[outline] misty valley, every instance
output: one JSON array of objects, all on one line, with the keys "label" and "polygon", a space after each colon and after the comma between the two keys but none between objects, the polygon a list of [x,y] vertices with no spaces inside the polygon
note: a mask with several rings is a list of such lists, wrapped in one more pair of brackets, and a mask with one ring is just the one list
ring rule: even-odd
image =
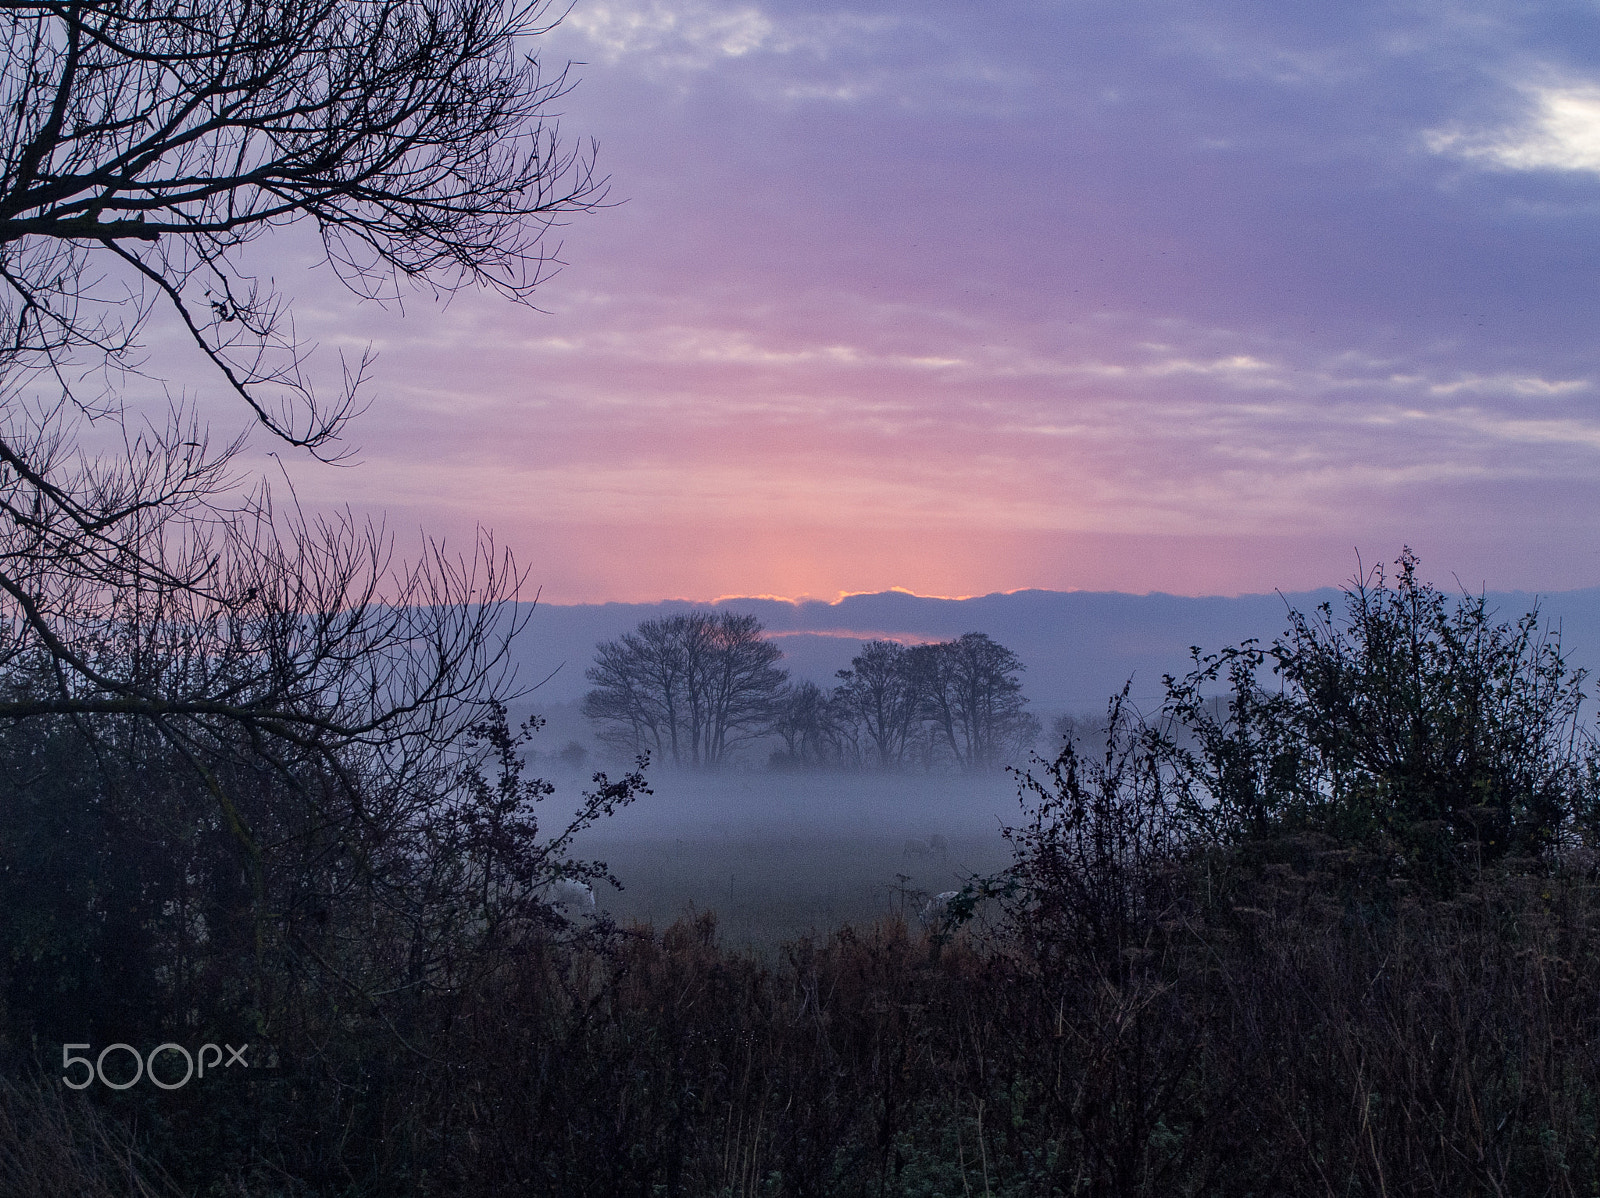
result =
[{"label": "misty valley", "polygon": [[29,0],[0,11],[0,1198],[1596,1198],[1600,1193],[1600,370],[1600,4],[1587,0],[1471,4],[868,0]]},{"label": "misty valley", "polygon": [[823,935],[843,926],[897,915],[913,922],[929,896],[963,886],[972,876],[994,874],[1010,860],[999,826],[1020,820],[1015,782],[999,771],[979,777],[812,777],[754,771],[711,779],[660,774],[651,780],[655,792],[580,841],[581,851],[605,860],[624,888],[598,892],[599,906],[623,923],[639,920],[663,927],[691,911],[714,911],[725,943],[773,949],[804,934]]},{"label": "misty valley", "polygon": [[1029,664],[984,633],[855,640],[828,685],[792,676],[756,616],[710,607],[652,617],[596,645],[581,701],[487,703],[440,755],[408,774],[352,745],[334,756],[345,777],[285,755],[270,770],[240,741],[209,776],[117,711],[17,723],[0,740],[3,811],[0,1179],[15,1194],[969,1194],[1312,1192],[1337,1168],[1351,1191],[1544,1192],[1599,1166],[1600,755],[1577,668],[1548,618],[1433,589],[1408,552],[1311,609],[1286,607],[1280,634],[1191,653],[1154,703],[1135,703],[1130,680],[1098,711],[1034,716],[1020,681]]}]

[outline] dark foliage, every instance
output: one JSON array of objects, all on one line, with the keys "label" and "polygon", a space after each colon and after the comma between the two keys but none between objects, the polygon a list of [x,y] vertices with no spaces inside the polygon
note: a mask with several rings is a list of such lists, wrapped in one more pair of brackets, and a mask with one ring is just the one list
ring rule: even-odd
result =
[{"label": "dark foliage", "polygon": [[[1380,569],[1347,587],[1342,619],[1326,604],[1313,613],[1291,612],[1288,632],[1264,650],[1252,642],[1206,657],[1195,651],[1196,669],[1183,680],[1168,679],[1168,756],[1179,783],[1188,790],[1186,816],[1211,839],[1232,843],[1284,829],[1317,830],[1395,852],[1447,883],[1456,870],[1506,854],[1547,855],[1593,839],[1595,747],[1580,719],[1584,672],[1569,667],[1556,634],[1542,627],[1536,610],[1512,622],[1498,622],[1482,597],[1465,596],[1454,603],[1416,578],[1416,559],[1406,552],[1391,586]],[[1268,665],[1280,684],[1269,690],[1259,679]]]},{"label": "dark foliage", "polygon": [[[142,1151],[191,1186],[226,1177],[263,1194],[834,1195],[1025,1194],[1590,1193],[1600,1179],[1600,1060],[1591,1047],[1600,1028],[1595,886],[1582,879],[1493,872],[1446,902],[1394,884],[1379,863],[1314,836],[1213,855],[1162,885],[1162,906],[1114,967],[1070,936],[1042,956],[961,935],[941,948],[893,923],[793,945],[775,965],[718,948],[709,917],[597,947],[532,950],[431,1017],[427,1058],[351,1029],[276,1076],[213,1098],[208,1109],[146,1111]],[[210,1157],[186,1162],[179,1148],[210,1132]]]}]

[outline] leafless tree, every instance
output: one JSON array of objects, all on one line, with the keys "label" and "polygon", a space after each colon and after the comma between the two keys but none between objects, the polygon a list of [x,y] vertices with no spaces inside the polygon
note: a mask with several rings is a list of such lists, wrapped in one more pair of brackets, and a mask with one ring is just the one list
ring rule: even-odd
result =
[{"label": "leafless tree", "polygon": [[301,220],[316,228],[334,271],[359,295],[382,296],[402,277],[447,289],[471,282],[526,301],[549,262],[540,238],[561,214],[593,204],[601,189],[586,157],[562,150],[540,118],[566,89],[565,76],[545,80],[525,43],[547,26],[544,0],[238,0],[214,4],[44,0],[3,6],[6,38],[0,80],[0,278],[5,288],[3,365],[45,370],[78,399],[80,370],[138,366],[140,327],[159,304],[166,307],[218,374],[274,434],[293,445],[323,447],[335,440],[355,401],[350,386],[324,402],[302,369],[304,352],[283,299],[244,271],[240,251],[271,229]]},{"label": "leafless tree", "polygon": [[682,618],[643,621],[635,631],[597,646],[595,663],[585,674],[595,686],[583,700],[583,713],[599,726],[601,739],[623,752],[649,751],[659,760],[682,761],[678,740],[686,721],[679,718],[679,708],[685,701],[687,663],[681,642]]},{"label": "leafless tree", "polygon": [[250,273],[245,251],[267,232],[298,222],[316,231],[332,269],[358,297],[397,296],[407,281],[440,292],[472,284],[526,302],[551,261],[542,237],[562,215],[594,205],[604,191],[587,154],[562,149],[545,115],[568,83],[541,75],[528,44],[551,23],[541,0],[232,0],[228,3],[44,2],[0,5],[0,536],[0,665],[45,661],[52,686],[0,700],[0,716],[136,714],[194,753],[230,727],[259,747],[279,743],[330,753],[343,744],[406,751],[451,740],[494,687],[508,608],[520,578],[487,537],[464,556],[429,547],[420,563],[400,563],[384,530],[347,517],[308,518],[240,475],[243,433],[214,440],[192,406],[179,404],[155,419],[125,399],[129,385],[189,370],[145,344],[151,329],[177,331],[212,378],[272,440],[326,459],[339,456],[340,434],[360,404],[371,361],[345,363],[333,391],[319,390],[286,298]]},{"label": "leafless tree", "polygon": [[613,745],[631,752],[650,751],[676,765],[715,767],[724,763],[740,743],[767,730],[787,674],[775,665],[783,653],[762,636],[762,624],[753,615],[696,611],[643,622],[635,632],[597,646],[596,663],[586,674],[595,687],[585,698],[583,712],[601,726],[603,736]]},{"label": "leafless tree", "polygon": [[1037,718],[1025,710],[1027,702],[1018,675],[1025,667],[1016,654],[982,633],[967,633],[956,640],[918,648],[912,652],[925,655],[922,670],[924,707],[930,723],[956,762],[965,769],[988,768],[1002,763],[1007,754],[1030,750],[1042,727]]},{"label": "leafless tree", "polygon": [[844,764],[848,749],[841,739],[841,722],[832,698],[811,680],[803,680],[785,685],[774,701],[771,728],[784,741],[784,749],[773,757],[774,764],[802,768]]},{"label": "leafless tree", "polygon": [[921,715],[922,683],[913,667],[912,651],[895,641],[875,640],[864,643],[861,653],[852,659],[850,669],[838,671],[839,682],[833,693],[833,701],[845,719],[861,728],[874,765],[885,770],[901,766],[905,753],[914,736]]}]

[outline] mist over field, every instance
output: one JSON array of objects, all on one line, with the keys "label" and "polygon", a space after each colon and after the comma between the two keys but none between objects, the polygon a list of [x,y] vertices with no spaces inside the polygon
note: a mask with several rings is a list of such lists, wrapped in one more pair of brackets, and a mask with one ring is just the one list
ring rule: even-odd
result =
[{"label": "mist over field", "polygon": [[[994,874],[1011,859],[1001,828],[1021,822],[1016,780],[1009,772],[786,770],[766,767],[763,740],[746,752],[746,759],[720,770],[682,770],[656,764],[646,770],[652,791],[582,834],[575,845],[577,856],[605,861],[623,888],[596,887],[598,907],[624,924],[638,921],[663,927],[688,913],[714,911],[728,943],[767,949],[794,938],[888,915],[902,915],[913,923],[927,896],[962,887],[973,876]],[[595,744],[575,703],[538,709],[547,722],[534,737],[530,770],[556,784],[556,794],[545,801],[547,821],[569,813],[599,767],[616,776],[620,762],[598,751],[576,765],[559,755],[574,740]],[[1048,732],[1039,739],[1041,752],[1054,740]]]},{"label": "mist over field", "polygon": [[[1021,823],[1017,778],[1010,772],[786,770],[768,766],[777,738],[758,736],[745,744],[721,770],[675,770],[656,762],[647,772],[654,792],[583,834],[579,855],[605,860],[624,888],[597,892],[599,906],[621,921],[665,925],[692,911],[714,911],[729,943],[759,947],[892,913],[914,919],[926,897],[1000,870],[1011,858],[1001,827]],[[1163,674],[1185,672],[1193,645],[1211,652],[1253,636],[1267,643],[1284,630],[1290,608],[1306,612],[1327,601],[1342,611],[1342,593],[1331,588],[1309,593],[1209,597],[1034,591],[959,599],[928,598],[900,592],[850,596],[833,603],[737,598],[718,601],[716,610],[755,614],[784,654],[779,666],[826,689],[869,637],[917,644],[981,630],[1017,653],[1026,666],[1023,690],[1044,726],[1034,751],[1048,758],[1060,747],[1055,720],[1072,715],[1082,727],[1103,715],[1108,698],[1131,678],[1133,703],[1149,712],[1161,704]],[[537,605],[513,647],[521,680],[547,679],[512,710],[520,718],[537,712],[546,722],[532,740],[532,769],[559,784],[550,815],[574,803],[595,769],[615,770],[625,762],[601,743],[579,709],[596,643],[628,632],[641,621],[705,606],[666,600],[657,604]],[[1600,661],[1600,588],[1541,596],[1510,592],[1489,597],[1499,619],[1512,620],[1536,606],[1578,667]],[[943,852],[918,850],[930,837],[942,838]],[[1012,755],[1011,766],[1028,768],[1026,753]]]},{"label": "mist over field", "polygon": [[996,873],[1010,858],[999,826],[1019,823],[1015,781],[1008,775],[792,773],[735,769],[718,774],[652,770],[653,793],[593,829],[578,842],[579,853],[606,861],[625,889],[597,888],[598,905],[622,922],[645,921],[662,928],[690,910],[715,911],[728,942],[763,947],[889,914],[902,914],[913,922],[927,895],[960,888],[972,875]]}]

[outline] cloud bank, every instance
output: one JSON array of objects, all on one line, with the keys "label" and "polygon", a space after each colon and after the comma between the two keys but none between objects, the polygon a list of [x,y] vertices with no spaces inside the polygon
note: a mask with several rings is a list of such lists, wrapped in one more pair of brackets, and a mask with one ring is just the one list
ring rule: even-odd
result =
[{"label": "cloud bank", "polygon": [[358,493],[396,521],[452,530],[490,523],[558,599],[589,600],[910,589],[950,595],[1038,587],[1223,592],[1326,585],[1410,542],[1428,564],[1510,588],[1573,587],[1600,582],[1600,357],[1600,10],[1578,3],[1274,5],[1104,2],[804,5],[583,0],[540,49],[548,63],[582,62],[564,127],[595,136],[622,203],[564,229],[566,267],[529,312],[476,296],[350,316],[330,291],[322,342],[379,349],[379,399],[360,427],[360,471],[304,474],[301,493],[327,503]]}]

